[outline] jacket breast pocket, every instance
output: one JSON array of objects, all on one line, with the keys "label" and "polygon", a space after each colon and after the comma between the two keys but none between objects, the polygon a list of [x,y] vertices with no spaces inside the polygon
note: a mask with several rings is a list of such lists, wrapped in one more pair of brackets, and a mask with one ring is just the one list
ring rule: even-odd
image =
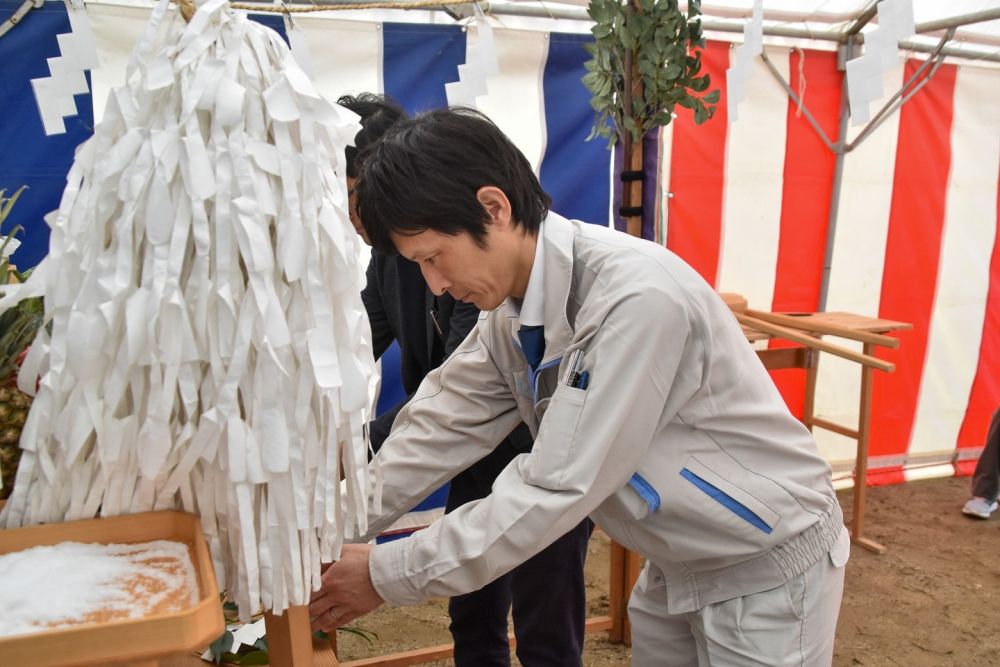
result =
[{"label": "jacket breast pocket", "polygon": [[706,500],[724,509],[727,515],[765,534],[771,534],[780,520],[780,515],[748,492],[692,457],[686,461],[679,475],[697,489]]},{"label": "jacket breast pocket", "polygon": [[586,397],[586,391],[576,388],[560,385],[549,401],[538,429],[538,435],[531,455],[532,459],[525,476],[527,482],[555,490],[567,488],[566,472],[571,461],[579,421]]}]

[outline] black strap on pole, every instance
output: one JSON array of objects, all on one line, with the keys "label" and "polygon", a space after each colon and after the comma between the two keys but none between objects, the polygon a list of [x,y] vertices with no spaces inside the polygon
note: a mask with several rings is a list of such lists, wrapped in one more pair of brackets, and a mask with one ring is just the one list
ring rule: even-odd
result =
[{"label": "black strap on pole", "polygon": [[622,182],[644,181],[644,172],[641,170],[629,170],[627,171],[622,171],[620,178]]},{"label": "black strap on pole", "polygon": [[643,206],[631,206],[629,207],[619,207],[619,215],[622,217],[640,217],[643,212]]}]

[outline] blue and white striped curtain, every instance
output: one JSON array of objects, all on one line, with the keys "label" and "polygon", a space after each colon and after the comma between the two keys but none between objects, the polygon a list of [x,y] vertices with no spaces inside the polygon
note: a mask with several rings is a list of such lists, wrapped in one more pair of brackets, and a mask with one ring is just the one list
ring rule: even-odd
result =
[{"label": "blue and white striped curtain", "polygon": [[[0,125],[0,187],[10,192],[23,185],[29,185],[1,233],[22,224],[26,231],[13,262],[23,269],[34,265],[46,254],[49,233],[42,217],[57,208],[76,146],[90,136],[110,90],[122,83],[131,50],[147,20],[152,3],[141,6],[88,3],[86,8],[97,42],[101,68],[88,73],[92,94],[76,96],[79,115],[66,118],[66,135],[45,136],[29,80],[49,75],[46,59],[60,55],[56,35],[70,31],[64,2],[46,2],[0,39],[0,99],[4,108]],[[488,92],[477,103],[515,142],[532,163],[553,200],[553,208],[565,216],[607,226],[609,218],[609,173],[611,157],[603,140],[586,141],[593,122],[588,92],[580,81],[588,55],[583,47],[590,35],[494,28],[500,74],[490,79]],[[466,28],[441,15],[427,19],[438,24],[376,21],[374,13],[332,12],[328,16],[297,15],[293,23],[304,33],[319,92],[333,99],[345,93],[378,92],[392,96],[411,113],[446,106],[445,84],[458,79],[458,66],[465,62],[467,42],[476,38],[475,26]],[[403,397],[398,370],[398,349],[394,347],[384,355],[380,409],[390,407]],[[439,513],[446,497],[442,489],[403,522],[409,525],[422,525]],[[284,19],[276,14],[256,14],[252,17],[286,37]],[[0,0],[0,20],[11,15],[22,0]],[[410,14],[394,13],[404,21]]]}]

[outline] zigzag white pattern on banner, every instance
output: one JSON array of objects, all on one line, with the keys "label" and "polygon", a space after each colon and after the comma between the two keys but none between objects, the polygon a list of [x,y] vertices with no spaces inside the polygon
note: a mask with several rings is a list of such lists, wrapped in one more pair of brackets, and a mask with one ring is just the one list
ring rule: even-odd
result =
[{"label": "zigzag white pattern on banner", "polygon": [[83,4],[83,0],[73,0],[67,4],[67,12],[71,28],[71,33],[56,35],[61,55],[47,60],[50,76],[30,80],[43,125],[46,135],[62,134],[67,132],[62,118],[78,114],[74,95],[88,93],[89,89],[84,71],[98,67],[98,60],[95,42]]}]

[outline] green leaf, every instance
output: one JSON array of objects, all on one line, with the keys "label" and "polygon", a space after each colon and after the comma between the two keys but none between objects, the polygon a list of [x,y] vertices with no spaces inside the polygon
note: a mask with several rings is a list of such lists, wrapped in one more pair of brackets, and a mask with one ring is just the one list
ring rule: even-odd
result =
[{"label": "green leaf", "polygon": [[608,96],[611,94],[613,82],[610,78],[605,78],[601,83],[598,93],[602,96]]},{"label": "green leaf", "polygon": [[694,120],[696,125],[700,125],[707,121],[709,117],[707,109],[702,105],[698,105],[695,111],[694,116]]},{"label": "green leaf", "polygon": [[675,80],[679,78],[682,74],[683,70],[680,66],[673,62],[670,62],[665,68],[664,73],[665,77],[669,80]]},{"label": "green leaf", "polygon": [[5,190],[0,190],[0,228],[6,219],[12,208],[27,186],[22,186],[9,198],[4,197]]},{"label": "green leaf", "polygon": [[268,652],[261,650],[256,650],[241,656],[241,665],[265,665],[269,664],[269,656]]},{"label": "green leaf", "polygon": [[612,27],[601,23],[597,23],[590,29],[596,38],[601,39],[607,37],[612,34]]},{"label": "green leaf", "polygon": [[654,28],[653,20],[649,16],[642,14],[634,14],[631,19],[630,26],[635,36],[640,39],[639,43],[646,42],[652,39]]},{"label": "green leaf", "polygon": [[373,640],[378,640],[378,635],[373,632],[359,628],[353,627],[342,627],[337,630],[360,637],[366,640],[370,646],[374,647],[374,643]]},{"label": "green leaf", "polygon": [[707,89],[709,85],[709,81],[707,77],[698,77],[691,80],[690,88],[696,92],[703,92]]},{"label": "green leaf", "polygon": [[213,642],[209,647],[210,654],[212,659],[215,664],[220,664],[224,656],[229,652],[233,645],[234,641],[234,637],[232,631],[226,630],[220,637]]},{"label": "green leaf", "polygon": [[715,104],[719,102],[720,98],[720,89],[716,89],[704,95],[703,100],[704,102],[710,104]]},{"label": "green leaf", "polygon": [[655,77],[659,68],[656,63],[649,59],[640,59],[638,67],[640,73],[648,76]]},{"label": "green leaf", "polygon": [[632,32],[628,24],[624,24],[618,31],[619,40],[622,46],[627,50],[632,50],[634,47],[634,40],[632,36]]},{"label": "green leaf", "polygon": [[696,100],[688,95],[685,95],[677,99],[677,103],[686,108],[693,109],[696,107]]}]

